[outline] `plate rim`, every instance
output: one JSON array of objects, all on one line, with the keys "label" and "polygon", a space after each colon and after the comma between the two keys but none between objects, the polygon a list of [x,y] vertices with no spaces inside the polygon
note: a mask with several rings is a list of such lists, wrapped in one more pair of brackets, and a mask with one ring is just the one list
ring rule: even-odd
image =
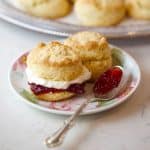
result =
[{"label": "plate rim", "polygon": [[[136,65],[138,73],[138,75],[136,76],[138,76],[137,80],[136,85],[132,90],[132,91],[125,96],[121,98],[121,100],[115,103],[110,104],[104,107],[99,108],[95,108],[95,109],[84,112],[83,112],[79,115],[90,115],[98,113],[109,110],[117,106],[126,101],[134,94],[138,87],[140,83],[141,79],[141,73],[140,68],[138,64],[134,58],[127,52],[123,50],[123,49],[116,46],[110,44],[113,48],[117,48],[117,50],[121,51],[123,54],[124,55],[128,56]],[[13,86],[11,79],[12,67],[15,62],[19,59],[19,57],[26,53],[28,51],[26,51],[22,53],[13,60],[10,66],[12,66],[9,69],[8,75],[9,85],[11,88],[14,94],[15,95],[19,98],[22,100],[20,101],[22,101],[30,106],[32,106],[32,108],[35,108],[42,111],[53,114],[62,115],[72,115],[74,112],[59,110],[48,108],[45,107],[38,104],[35,104],[29,101],[18,93],[18,92]]]}]

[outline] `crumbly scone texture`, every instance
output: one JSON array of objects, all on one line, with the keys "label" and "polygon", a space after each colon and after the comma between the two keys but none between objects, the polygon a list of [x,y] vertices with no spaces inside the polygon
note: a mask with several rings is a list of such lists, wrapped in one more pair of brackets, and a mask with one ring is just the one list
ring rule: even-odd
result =
[{"label": "crumbly scone texture", "polygon": [[78,18],[81,22],[83,25],[92,26],[108,26],[113,25],[118,23],[124,18],[125,14],[125,5],[124,0],[77,0],[77,2],[75,4],[75,11]]},{"label": "crumbly scone texture", "polygon": [[147,20],[148,19],[149,21],[150,17],[150,0],[126,0],[126,5],[128,13],[131,17],[138,19],[143,19]]},{"label": "crumbly scone texture", "polygon": [[71,47],[65,45],[58,42],[52,42],[48,44],[40,43],[36,48],[32,49],[27,58],[27,66],[35,75],[44,79],[50,80],[53,81],[68,81],[73,80],[77,78],[83,73],[84,69],[84,67],[79,56],[76,53]]},{"label": "crumbly scone texture", "polygon": [[82,61],[82,62],[89,70],[92,74],[91,81],[95,81],[99,76],[109,68],[112,66],[112,61],[111,50],[107,41],[103,36],[98,33],[92,32],[80,32],[76,34],[75,34],[64,41],[64,44],[71,46],[69,47],[74,47],[74,49],[80,57]]},{"label": "crumbly scone texture", "polygon": [[74,96],[76,94],[72,93],[66,91],[64,92],[53,93],[49,93],[38,95],[36,95],[37,98],[44,101],[60,101],[68,99]]},{"label": "crumbly scone texture", "polygon": [[57,18],[67,15],[70,11],[72,7],[72,6],[69,0],[15,0],[15,4],[21,9],[31,14],[32,15],[45,18]]}]

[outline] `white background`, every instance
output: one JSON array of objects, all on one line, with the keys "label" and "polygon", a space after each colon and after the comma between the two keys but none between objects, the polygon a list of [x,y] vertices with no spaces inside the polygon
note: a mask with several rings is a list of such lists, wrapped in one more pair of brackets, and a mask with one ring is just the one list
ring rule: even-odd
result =
[{"label": "white background", "polygon": [[[58,148],[54,148],[57,150],[150,150],[150,37],[141,38],[131,39],[110,40],[110,42],[125,49],[128,52],[135,58],[140,66],[142,74],[142,79],[141,84],[135,94],[126,102],[118,107],[106,112],[79,118],[75,127],[68,134],[63,145]],[[0,21],[0,150],[47,150],[46,146],[43,144],[44,138],[54,132],[61,124],[66,117],[45,113],[34,109],[26,105],[18,98],[14,95],[9,86],[8,77],[8,71],[13,60],[23,52],[30,49],[35,46],[38,42],[42,41],[47,42],[53,39],[59,39],[56,37],[25,30],[10,24]]]}]

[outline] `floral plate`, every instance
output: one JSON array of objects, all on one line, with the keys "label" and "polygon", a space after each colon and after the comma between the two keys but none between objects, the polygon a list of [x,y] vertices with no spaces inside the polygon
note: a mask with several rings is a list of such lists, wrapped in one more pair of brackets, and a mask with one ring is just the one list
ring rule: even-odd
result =
[{"label": "floral plate", "polygon": [[[20,100],[22,100],[26,103],[35,108],[51,113],[66,115],[71,115],[79,106],[82,102],[88,98],[93,98],[94,96],[91,89],[89,83],[86,87],[86,92],[84,95],[75,97],[68,100],[63,101],[59,102],[46,102],[39,100],[32,94],[31,93],[27,83],[27,78],[25,73],[26,65],[26,58],[28,54],[28,52],[18,57],[20,58],[16,59],[11,68],[10,73],[10,82],[12,87],[17,94],[20,98]],[[127,85],[125,89],[118,94],[114,99],[107,101],[93,101],[86,106],[86,107],[81,114],[82,115],[92,114],[104,111],[114,107],[122,103],[128,99],[135,91],[139,84],[141,76],[139,67],[135,60],[127,53],[120,49],[116,47],[112,46],[112,50],[113,64],[116,65],[120,65],[122,66],[130,72],[130,78]]]}]

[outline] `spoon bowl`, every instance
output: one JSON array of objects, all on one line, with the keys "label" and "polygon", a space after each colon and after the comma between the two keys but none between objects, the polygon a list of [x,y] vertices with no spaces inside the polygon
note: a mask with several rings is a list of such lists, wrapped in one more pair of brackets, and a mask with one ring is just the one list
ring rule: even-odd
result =
[{"label": "spoon bowl", "polygon": [[100,94],[97,96],[95,96],[97,100],[98,99],[105,101],[111,100],[115,97],[125,88],[127,83],[129,79],[129,74],[130,74],[129,70],[126,69],[120,66],[115,66],[112,68],[119,68],[122,72],[122,74],[121,79],[117,87],[114,88],[110,91],[105,94]]}]

